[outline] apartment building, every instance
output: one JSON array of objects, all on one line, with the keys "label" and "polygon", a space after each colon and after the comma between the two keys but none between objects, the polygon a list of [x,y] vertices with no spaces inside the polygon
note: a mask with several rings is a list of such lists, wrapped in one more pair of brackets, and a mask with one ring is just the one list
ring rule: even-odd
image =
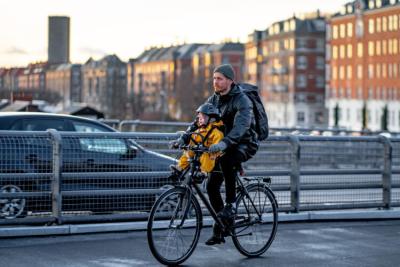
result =
[{"label": "apartment building", "polygon": [[400,131],[400,0],[358,0],[345,4],[340,11],[332,16],[328,22],[327,31],[327,62],[326,89],[326,105],[329,110],[329,125],[347,128],[353,130],[381,130]]},{"label": "apartment building", "polygon": [[124,119],[126,115],[126,105],[127,101],[126,94],[126,63],[122,61],[115,55],[108,55],[99,60],[95,60],[91,58],[82,66],[82,101],[86,103],[90,106],[103,113],[107,119]]},{"label": "apartment building", "polygon": [[245,50],[245,66],[244,75],[245,81],[256,84],[259,86],[265,106],[269,116],[270,125],[276,127],[292,127],[299,126],[304,127],[325,126],[326,109],[324,105],[325,83],[325,30],[326,26],[325,17],[318,12],[298,16],[294,16],[285,20],[274,23],[264,31],[254,31],[249,37]]},{"label": "apartment building", "polygon": [[75,102],[82,102],[81,91],[82,84],[81,77],[81,64],[61,64],[59,65],[51,65],[48,69],[46,73],[46,91],[51,92],[55,94],[61,96],[60,101],[64,109],[70,105]]},{"label": "apartment building", "polygon": [[[201,44],[185,44],[176,46],[153,48],[144,51],[139,57],[135,59],[134,68],[134,90],[137,109],[141,111],[137,116],[143,119],[167,120],[171,119],[182,120],[188,119],[193,110],[193,101],[191,96],[193,93],[192,81],[193,75],[191,64],[192,54]],[[191,108],[189,113],[188,107]]]}]

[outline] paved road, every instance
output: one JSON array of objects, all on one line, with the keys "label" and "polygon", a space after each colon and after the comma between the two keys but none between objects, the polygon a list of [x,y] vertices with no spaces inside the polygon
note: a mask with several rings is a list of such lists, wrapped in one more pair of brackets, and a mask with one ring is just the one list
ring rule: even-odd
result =
[{"label": "paved road", "polygon": [[[281,223],[275,240],[271,248],[261,258],[247,259],[238,253],[230,240],[224,245],[208,247],[203,244],[210,233],[210,228],[203,229],[201,238],[201,242],[194,253],[184,266],[230,267],[249,266],[255,267],[260,266],[370,266],[400,266],[400,220],[382,221],[330,222],[300,223]],[[62,266],[85,267],[141,267],[160,266],[152,257],[148,248],[146,238],[146,233],[142,231],[132,232],[100,234],[91,234],[68,236],[37,237],[4,239],[0,239],[0,266],[15,267],[25,266],[34,267]]]}]

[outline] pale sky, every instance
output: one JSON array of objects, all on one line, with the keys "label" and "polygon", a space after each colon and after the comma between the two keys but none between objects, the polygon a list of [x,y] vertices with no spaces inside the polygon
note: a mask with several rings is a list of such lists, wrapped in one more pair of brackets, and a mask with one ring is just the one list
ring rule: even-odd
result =
[{"label": "pale sky", "polygon": [[277,0],[192,0],[0,0],[0,67],[25,66],[31,62],[47,60],[47,48],[48,16],[55,15],[69,16],[71,21],[71,29],[70,58],[73,63],[83,63],[90,57],[98,59],[107,54],[116,54],[124,61],[136,57],[150,46],[166,46],[179,43],[218,43],[228,38],[245,42],[249,34],[256,30],[264,30],[275,22],[289,18],[295,13],[311,12],[319,9],[323,12],[338,12],[342,6],[351,0]]}]

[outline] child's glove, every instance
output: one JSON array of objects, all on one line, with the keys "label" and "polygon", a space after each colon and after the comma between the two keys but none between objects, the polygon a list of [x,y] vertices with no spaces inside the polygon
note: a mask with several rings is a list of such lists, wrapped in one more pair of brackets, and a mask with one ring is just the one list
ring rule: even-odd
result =
[{"label": "child's glove", "polygon": [[170,142],[169,144],[169,148],[171,149],[175,149],[180,147],[181,146],[185,145],[185,142],[182,137],[179,138]]}]

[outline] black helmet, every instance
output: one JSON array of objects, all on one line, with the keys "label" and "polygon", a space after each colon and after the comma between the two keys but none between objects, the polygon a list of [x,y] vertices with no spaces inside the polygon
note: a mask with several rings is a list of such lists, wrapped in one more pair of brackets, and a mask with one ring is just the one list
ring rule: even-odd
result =
[{"label": "black helmet", "polygon": [[196,111],[199,112],[203,113],[211,117],[215,117],[220,118],[221,115],[219,109],[212,104],[210,103],[204,103],[198,107]]}]

